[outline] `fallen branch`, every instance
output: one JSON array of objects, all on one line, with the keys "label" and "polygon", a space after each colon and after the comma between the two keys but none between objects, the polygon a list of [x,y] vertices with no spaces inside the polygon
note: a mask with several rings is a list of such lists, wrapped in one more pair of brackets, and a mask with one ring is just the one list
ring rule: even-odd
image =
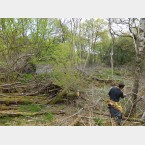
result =
[{"label": "fallen branch", "polygon": [[0,87],[8,87],[21,84],[21,82],[15,82],[17,83],[7,84],[0,85]]},{"label": "fallen branch", "polygon": [[82,118],[78,117],[68,126],[78,126],[81,119]]},{"label": "fallen branch", "polygon": [[31,113],[19,112],[14,112],[16,113],[12,112],[1,111],[0,114],[0,118],[7,117],[17,117],[21,116],[25,117],[30,116],[32,117],[40,115],[44,115],[50,113],[58,115],[61,114],[65,114],[65,112],[63,111],[56,111],[52,112],[44,111],[35,113]]},{"label": "fallen branch", "polygon": [[[132,118],[123,117],[122,120],[136,122],[145,123],[145,120],[142,119]],[[93,113],[100,115],[107,116],[111,116],[108,114],[101,113],[99,112],[93,111]]]},{"label": "fallen branch", "polygon": [[80,110],[72,115],[67,117],[64,119],[60,121],[62,125],[62,121],[63,122],[79,114],[84,108],[81,108]]},{"label": "fallen branch", "polygon": [[9,97],[11,96],[9,96],[4,94],[0,94],[0,96]]}]

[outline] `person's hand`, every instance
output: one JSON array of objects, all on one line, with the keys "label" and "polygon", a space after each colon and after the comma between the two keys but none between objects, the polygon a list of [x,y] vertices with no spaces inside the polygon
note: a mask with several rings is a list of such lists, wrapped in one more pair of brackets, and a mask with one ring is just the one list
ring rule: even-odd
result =
[{"label": "person's hand", "polygon": [[123,97],[127,97],[127,95],[125,94],[123,94]]}]

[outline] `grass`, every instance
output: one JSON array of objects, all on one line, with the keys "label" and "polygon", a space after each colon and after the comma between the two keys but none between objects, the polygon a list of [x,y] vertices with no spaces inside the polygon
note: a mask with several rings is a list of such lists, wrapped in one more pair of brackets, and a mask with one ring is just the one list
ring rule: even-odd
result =
[{"label": "grass", "polygon": [[22,83],[26,83],[34,79],[34,75],[32,74],[25,74],[27,73],[23,74],[23,76],[21,76],[20,81]]},{"label": "grass", "polygon": [[42,126],[48,124],[50,124],[54,119],[54,115],[52,113],[48,113],[44,115],[33,116],[35,117],[26,116],[12,117],[7,116],[7,117],[0,118],[0,126],[30,126],[28,125],[33,126],[37,126],[41,125]]},{"label": "grass", "polygon": [[[108,79],[112,78],[112,70],[110,69],[104,69],[102,70],[98,70],[97,73],[96,71],[94,75],[97,77],[104,79]],[[121,77],[121,73],[118,69],[114,69],[113,72],[114,77],[119,79]]]},{"label": "grass", "polygon": [[103,126],[104,122],[104,120],[100,118],[94,118],[95,124],[99,126]]},{"label": "grass", "polygon": [[30,104],[26,105],[21,105],[19,109],[19,111],[24,112],[37,112],[41,111],[44,107],[43,105],[33,104]]},{"label": "grass", "polygon": [[54,119],[55,119],[53,114],[52,113],[48,113],[44,115],[41,116],[41,118],[40,116],[38,120],[36,120],[36,124],[40,124],[41,126],[44,125],[51,125],[52,124]]},{"label": "grass", "polygon": [[0,118],[0,126],[6,126],[11,125],[11,121],[14,119],[11,117],[3,117],[5,118]]}]

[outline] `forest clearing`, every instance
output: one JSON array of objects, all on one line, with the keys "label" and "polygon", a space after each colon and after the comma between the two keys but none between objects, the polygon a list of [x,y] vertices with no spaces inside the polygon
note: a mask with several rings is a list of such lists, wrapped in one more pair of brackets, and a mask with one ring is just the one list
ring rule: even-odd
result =
[{"label": "forest clearing", "polygon": [[122,91],[127,97],[120,99],[120,103],[123,109],[123,113],[121,126],[145,126],[145,60],[144,56],[145,50],[144,38],[145,26],[145,18],[127,18],[110,18],[106,19],[94,18],[87,19],[79,18],[0,18],[0,126],[114,126],[116,125],[110,115],[108,104],[109,97],[108,93],[111,88],[122,82],[126,85]]}]

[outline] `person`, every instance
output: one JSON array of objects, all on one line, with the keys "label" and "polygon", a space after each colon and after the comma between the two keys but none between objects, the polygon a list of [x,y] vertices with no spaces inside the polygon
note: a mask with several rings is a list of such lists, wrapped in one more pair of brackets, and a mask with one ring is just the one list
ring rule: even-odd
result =
[{"label": "person", "polygon": [[122,91],[125,86],[124,83],[119,83],[118,87],[116,86],[112,86],[112,87],[109,92],[108,94],[110,98],[108,103],[108,107],[110,112],[111,118],[117,118],[117,123],[116,121],[117,125],[121,126],[119,125],[121,125],[122,117],[123,109],[119,102],[120,100],[120,98],[122,98],[126,97],[126,93],[125,95]]}]

